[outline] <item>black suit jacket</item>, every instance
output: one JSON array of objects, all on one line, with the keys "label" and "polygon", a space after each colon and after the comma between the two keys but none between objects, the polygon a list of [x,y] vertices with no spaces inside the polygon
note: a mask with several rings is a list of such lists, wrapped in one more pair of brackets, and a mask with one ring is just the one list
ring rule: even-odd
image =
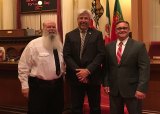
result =
[{"label": "black suit jacket", "polygon": [[150,64],[148,55],[144,44],[136,41],[130,38],[129,38],[126,44],[121,60],[120,64],[118,65],[116,57],[116,41],[113,42],[106,46],[106,75],[104,81],[104,85],[110,87],[110,94],[115,96],[118,95],[118,91],[124,97],[134,97],[135,95],[136,90],[140,91],[145,93],[147,89],[147,85],[149,80],[150,70]]},{"label": "black suit jacket", "polygon": [[101,64],[105,57],[105,47],[102,35],[103,34],[99,31],[98,30],[89,28],[87,32],[84,45],[84,49],[82,54],[82,58],[80,60],[80,42],[81,44],[80,32],[78,28],[66,34],[64,46],[63,53],[67,68],[66,73],[66,77],[72,81],[70,82],[76,84],[80,84],[80,83],[77,78],[76,74],[75,69],[82,68],[86,68],[90,71],[91,75],[89,77],[88,75],[89,83],[90,84],[100,84],[100,81],[102,77],[101,74]]}]

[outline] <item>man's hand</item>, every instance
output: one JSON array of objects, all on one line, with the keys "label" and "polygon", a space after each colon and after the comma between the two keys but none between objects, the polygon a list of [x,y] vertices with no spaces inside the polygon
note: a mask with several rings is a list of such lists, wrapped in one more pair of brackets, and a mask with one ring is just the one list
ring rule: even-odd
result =
[{"label": "man's hand", "polygon": [[22,93],[24,97],[28,98],[29,92],[29,88],[25,88],[27,89],[22,89]]},{"label": "man's hand", "polygon": [[110,88],[108,87],[104,87],[104,90],[106,94],[109,94],[110,90]]},{"label": "man's hand", "polygon": [[61,62],[62,72],[62,76],[65,76],[66,74],[66,64],[63,62]]},{"label": "man's hand", "polygon": [[84,78],[88,76],[89,74],[89,73],[88,69],[76,69],[77,74],[76,72],[77,77],[83,77]]},{"label": "man's hand", "polygon": [[135,96],[136,98],[141,100],[145,98],[146,96],[146,94],[139,91],[136,91]]},{"label": "man's hand", "polygon": [[76,74],[80,82],[84,83],[88,83],[88,79],[87,78],[90,73],[88,70],[89,69],[76,69],[77,74],[76,72]]},{"label": "man's hand", "polygon": [[84,79],[80,80],[80,82],[84,83],[88,83],[88,79],[86,78],[82,78]]}]

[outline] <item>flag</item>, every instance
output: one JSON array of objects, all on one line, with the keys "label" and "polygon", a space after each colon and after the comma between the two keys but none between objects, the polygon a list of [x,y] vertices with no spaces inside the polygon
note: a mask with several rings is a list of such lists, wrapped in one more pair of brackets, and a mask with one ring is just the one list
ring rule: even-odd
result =
[{"label": "flag", "polygon": [[[92,4],[91,11],[93,18],[93,20],[92,18],[90,23],[92,28],[99,28],[98,27],[98,15],[96,15],[96,0],[92,0]],[[95,23],[95,27],[94,26]]]},{"label": "flag", "polygon": [[100,0],[92,0],[92,5],[91,10],[93,17],[93,18],[97,29],[99,25],[99,22],[98,22],[100,18],[103,14],[104,13],[104,9],[100,2]]},{"label": "flag", "polygon": [[90,19],[89,27],[92,28],[97,28],[94,26],[96,26],[93,18]]},{"label": "flag", "polygon": [[104,34],[105,44],[109,43],[110,41],[110,13],[109,6],[109,2],[110,1],[106,0],[106,22]]},{"label": "flag", "polygon": [[115,0],[115,3],[113,15],[112,27],[111,36],[111,41],[117,40],[116,39],[115,29],[116,25],[115,26],[116,22],[120,21],[118,20],[123,20],[123,17],[120,5],[119,0]]}]

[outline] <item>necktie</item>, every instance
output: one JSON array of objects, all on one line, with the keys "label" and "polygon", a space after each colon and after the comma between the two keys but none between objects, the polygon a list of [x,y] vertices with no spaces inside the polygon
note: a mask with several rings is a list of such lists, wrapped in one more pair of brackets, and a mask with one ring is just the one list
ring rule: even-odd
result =
[{"label": "necktie", "polygon": [[60,73],[60,65],[58,53],[57,49],[54,49],[53,52],[55,60],[56,70],[57,77]]},{"label": "necktie", "polygon": [[81,59],[83,51],[85,39],[86,33],[85,32],[81,32],[81,44],[80,55],[80,59]]},{"label": "necktie", "polygon": [[122,54],[122,48],[123,42],[120,42],[119,45],[116,56],[117,57],[117,61],[119,65],[121,60]]}]

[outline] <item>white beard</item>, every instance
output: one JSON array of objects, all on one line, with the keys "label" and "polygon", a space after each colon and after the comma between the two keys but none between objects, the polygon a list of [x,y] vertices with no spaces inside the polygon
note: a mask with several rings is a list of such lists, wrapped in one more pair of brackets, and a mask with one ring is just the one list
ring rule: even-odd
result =
[{"label": "white beard", "polygon": [[56,34],[52,33],[47,36],[52,40],[56,37]]},{"label": "white beard", "polygon": [[51,35],[46,35],[48,36],[44,35],[42,36],[43,40],[44,47],[47,49],[52,49],[50,50],[55,49],[56,49],[60,51],[62,51],[62,43],[60,39],[60,36],[56,34],[49,34]]}]

